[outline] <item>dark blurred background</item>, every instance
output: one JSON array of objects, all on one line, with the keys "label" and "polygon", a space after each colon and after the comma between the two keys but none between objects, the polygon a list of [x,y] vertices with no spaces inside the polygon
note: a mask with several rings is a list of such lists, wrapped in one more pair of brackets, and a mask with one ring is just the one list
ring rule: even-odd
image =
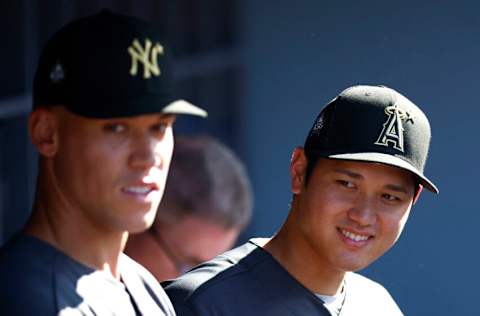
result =
[{"label": "dark blurred background", "polygon": [[269,236],[280,226],[287,213],[290,198],[288,166],[292,148],[301,144],[321,107],[347,86],[360,83],[388,85],[403,93],[424,109],[432,123],[433,141],[426,173],[441,189],[439,197],[425,192],[413,211],[399,243],[385,256],[363,272],[386,286],[407,315],[476,315],[476,283],[480,281],[477,227],[480,221],[479,207],[476,200],[480,169],[477,159],[480,154],[479,132],[480,50],[480,4],[474,1],[413,0],[395,1],[350,1],[300,0],[296,1],[214,0],[131,0],[105,1],[1,0],[0,5],[0,31],[2,35],[0,56],[0,244],[21,226],[29,213],[34,192],[36,169],[36,154],[29,142],[26,127],[26,118],[31,106],[32,79],[40,51],[48,38],[63,25],[75,18],[94,13],[103,7],[149,20],[166,34],[175,53],[176,73],[179,95],[209,110],[210,119],[181,118],[175,130],[183,133],[200,132],[212,134],[231,146],[245,162],[254,187],[255,199],[254,219],[239,241],[244,241],[252,236]]}]

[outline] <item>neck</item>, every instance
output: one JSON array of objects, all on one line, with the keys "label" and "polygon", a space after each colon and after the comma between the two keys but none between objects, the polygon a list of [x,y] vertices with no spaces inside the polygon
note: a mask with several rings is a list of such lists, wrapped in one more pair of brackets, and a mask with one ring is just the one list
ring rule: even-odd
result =
[{"label": "neck", "polygon": [[281,229],[264,247],[297,281],[314,293],[324,295],[335,295],[341,289],[346,272],[328,266],[308,241],[303,239],[300,233],[295,229],[295,225],[292,221],[291,214]]},{"label": "neck", "polygon": [[48,183],[42,183],[39,181],[37,188],[37,193],[34,206],[32,211],[32,215],[26,225],[24,232],[28,234],[36,237],[50,244],[72,258],[85,265],[97,270],[105,271],[111,273],[115,278],[119,279],[119,258],[125,246],[128,236],[128,232],[107,231],[91,224],[86,216],[69,204],[56,197],[51,190],[46,190]]},{"label": "neck", "polygon": [[148,231],[133,235],[129,239],[125,251],[126,254],[145,267],[160,282],[178,277],[179,275],[173,263],[164,250],[155,240],[151,232],[147,230]]}]

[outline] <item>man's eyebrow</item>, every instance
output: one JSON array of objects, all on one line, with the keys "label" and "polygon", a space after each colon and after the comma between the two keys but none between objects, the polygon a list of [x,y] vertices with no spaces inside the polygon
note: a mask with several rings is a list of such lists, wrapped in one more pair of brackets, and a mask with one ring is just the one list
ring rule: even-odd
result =
[{"label": "man's eyebrow", "polygon": [[394,191],[403,193],[408,194],[409,194],[409,192],[406,187],[402,185],[392,184],[389,184],[385,185],[386,188],[391,190]]},{"label": "man's eyebrow", "polygon": [[335,169],[334,172],[346,175],[353,178],[358,179],[363,179],[363,176],[360,174],[347,169],[343,169],[339,168],[340,169]]},{"label": "man's eyebrow", "polygon": [[[409,194],[409,190],[403,185],[399,184],[395,184],[391,183],[393,184],[387,184],[386,183],[385,188],[396,192],[400,192],[402,193]],[[363,179],[364,177],[360,174],[347,169],[343,169],[339,168],[340,169],[335,169],[334,172],[346,175],[352,178],[357,179]]]},{"label": "man's eyebrow", "polygon": [[171,119],[176,117],[176,115],[174,114],[159,114],[158,117],[159,120],[166,120]]}]

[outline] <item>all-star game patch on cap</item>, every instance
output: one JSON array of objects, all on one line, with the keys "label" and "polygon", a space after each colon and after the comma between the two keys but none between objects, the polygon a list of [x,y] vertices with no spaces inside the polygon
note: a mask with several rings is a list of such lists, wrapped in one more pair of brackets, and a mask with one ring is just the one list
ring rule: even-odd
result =
[{"label": "all-star game patch on cap", "polygon": [[33,96],[33,107],[62,105],[78,115],[94,118],[105,118],[124,117],[154,113],[188,114],[206,117],[207,113],[202,109],[173,96],[171,64],[169,51],[153,26],[137,18],[116,14],[104,9],[98,14],[79,19],[69,24],[56,33],[48,42],[42,53],[34,79]]},{"label": "all-star game patch on cap", "polygon": [[405,97],[393,89],[383,86],[364,86],[360,85],[346,89],[322,109],[309,133],[304,146],[306,156],[310,160],[320,157],[324,158],[350,160],[381,163],[398,167],[412,172],[423,186],[435,193],[439,192],[436,186],[423,174],[428,154],[431,135],[430,125],[426,116],[418,107]]}]

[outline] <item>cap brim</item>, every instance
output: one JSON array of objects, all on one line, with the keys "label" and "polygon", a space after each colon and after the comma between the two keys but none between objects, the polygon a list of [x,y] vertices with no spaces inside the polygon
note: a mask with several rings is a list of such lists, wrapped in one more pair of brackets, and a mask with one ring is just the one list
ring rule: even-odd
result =
[{"label": "cap brim", "polygon": [[401,168],[411,172],[415,174],[420,180],[422,185],[430,191],[434,193],[438,194],[439,192],[438,188],[427,178],[419,171],[409,163],[404,160],[391,155],[379,153],[348,153],[344,154],[338,154],[330,155],[327,157],[333,159],[350,160],[370,162],[375,162],[389,165]]},{"label": "cap brim", "polygon": [[184,100],[178,100],[171,103],[162,109],[162,113],[175,114],[185,114],[203,117],[207,117],[208,113],[204,110]]}]

